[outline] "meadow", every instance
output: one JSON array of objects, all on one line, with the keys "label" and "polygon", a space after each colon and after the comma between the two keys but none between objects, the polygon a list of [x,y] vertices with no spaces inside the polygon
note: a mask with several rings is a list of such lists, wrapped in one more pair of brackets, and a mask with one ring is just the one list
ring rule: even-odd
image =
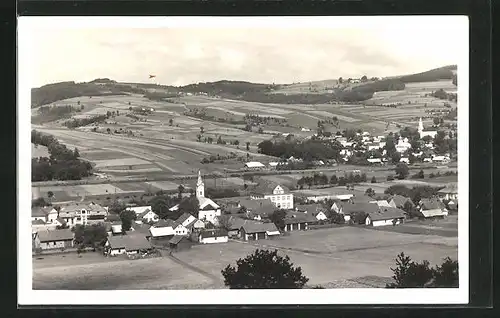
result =
[{"label": "meadow", "polygon": [[457,260],[457,237],[410,234],[356,227],[345,227],[293,232],[289,235],[272,240],[263,240],[251,242],[232,241],[221,244],[195,245],[190,250],[174,253],[175,259],[165,256],[161,258],[128,261],[118,258],[111,260],[99,255],[87,253],[80,259],[74,260],[77,256],[69,253],[64,259],[60,255],[46,256],[41,260],[33,259],[33,288],[38,289],[94,289],[98,290],[113,289],[196,289],[223,288],[223,280],[221,270],[229,264],[235,264],[237,259],[244,257],[258,248],[271,249],[278,249],[280,254],[289,256],[294,265],[301,267],[304,275],[310,279],[308,285],[322,285],[330,288],[339,287],[383,287],[380,282],[390,281],[391,272],[390,267],[394,266],[396,257],[402,250],[415,261],[429,260],[432,266],[439,263],[447,256]]}]

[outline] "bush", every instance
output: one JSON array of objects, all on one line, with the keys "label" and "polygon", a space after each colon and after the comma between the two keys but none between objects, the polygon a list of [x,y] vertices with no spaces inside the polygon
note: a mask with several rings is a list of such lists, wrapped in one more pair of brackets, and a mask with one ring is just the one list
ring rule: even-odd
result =
[{"label": "bush", "polygon": [[393,181],[394,179],[395,178],[391,175],[390,175],[388,176],[387,177],[387,181]]},{"label": "bush", "polygon": [[371,180],[371,183],[377,183],[377,181],[374,175]]}]

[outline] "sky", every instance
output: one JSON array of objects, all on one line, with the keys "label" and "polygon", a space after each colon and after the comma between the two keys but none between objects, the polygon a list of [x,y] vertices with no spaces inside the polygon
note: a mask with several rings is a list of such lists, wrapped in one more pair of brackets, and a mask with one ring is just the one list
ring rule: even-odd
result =
[{"label": "sky", "polygon": [[96,78],[108,78],[123,82],[151,82],[147,75],[152,74],[157,76],[155,83],[178,86],[193,83],[223,80],[238,80],[262,83],[288,83],[352,77],[358,78],[364,75],[382,77],[421,72],[434,68],[458,63],[460,51],[469,49],[464,42],[465,38],[459,20],[426,19],[412,19],[401,19],[391,23],[384,23],[382,19],[367,25],[361,23],[309,24],[287,26],[272,24],[206,24],[201,26],[195,23],[152,28],[150,24],[137,26],[130,23],[106,25],[93,25],[34,22],[19,35],[29,41],[32,87],[63,81],[90,81]]}]

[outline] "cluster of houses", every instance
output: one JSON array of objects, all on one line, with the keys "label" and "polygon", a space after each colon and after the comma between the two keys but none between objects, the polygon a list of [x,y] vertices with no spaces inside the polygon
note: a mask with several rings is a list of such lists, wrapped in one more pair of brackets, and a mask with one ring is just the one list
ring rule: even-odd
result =
[{"label": "cluster of houses", "polygon": [[[226,243],[231,238],[245,240],[271,239],[279,236],[284,232],[307,230],[313,225],[328,220],[330,210],[340,214],[347,223],[357,218],[357,222],[372,226],[395,225],[405,222],[406,214],[403,209],[408,202],[413,205],[410,199],[396,195],[387,200],[375,200],[367,196],[358,197],[349,193],[339,193],[328,196],[313,196],[305,198],[312,204],[294,204],[294,195],[286,186],[270,182],[263,182],[250,192],[249,197],[220,199],[217,203],[204,196],[204,183],[199,172],[196,194],[199,202],[199,210],[194,213],[184,213],[175,220],[169,219],[160,219],[150,206],[132,207],[126,208],[136,214],[136,218],[127,234],[123,231],[121,221],[110,222],[111,216],[106,208],[94,203],[74,203],[58,208],[32,208],[32,230],[33,247],[43,250],[53,250],[74,248],[73,233],[70,228],[76,224],[86,225],[100,223],[105,224],[108,237],[105,246],[105,254],[112,256],[124,254],[131,255],[146,255],[155,247],[167,247],[172,250],[178,250],[189,248],[194,244],[209,244]],[[444,217],[449,213],[440,199],[423,199],[416,207],[423,218]],[[440,198],[452,204],[456,204],[457,196],[457,187],[450,186],[440,191]],[[283,228],[279,229],[271,220],[271,216],[278,208],[285,212]],[[318,201],[333,200],[332,207],[326,207]],[[363,214],[363,220],[359,220],[358,214]],[[173,206],[170,210],[175,211],[179,206]],[[222,218],[222,209],[225,214]]]}]

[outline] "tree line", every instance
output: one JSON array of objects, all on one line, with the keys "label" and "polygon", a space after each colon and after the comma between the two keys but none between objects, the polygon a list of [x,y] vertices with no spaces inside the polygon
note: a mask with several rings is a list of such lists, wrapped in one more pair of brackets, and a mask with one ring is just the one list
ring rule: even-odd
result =
[{"label": "tree line", "polygon": [[266,140],[258,144],[258,149],[259,153],[284,159],[288,158],[292,156],[298,159],[302,159],[305,161],[324,160],[331,159],[340,160],[340,151],[342,148],[341,144],[335,141],[327,140],[316,140],[308,139],[310,140],[300,141],[293,140],[289,141],[285,140],[276,141]]},{"label": "tree line", "polygon": [[32,130],[31,137],[31,142],[36,145],[42,145],[47,147],[50,157],[46,157],[32,158],[32,181],[67,180],[79,180],[84,177],[90,176],[92,172],[92,166],[89,162],[83,161],[79,159],[80,156],[77,147],[72,151],[64,145],[59,143],[55,137],[37,132],[36,130]]}]

